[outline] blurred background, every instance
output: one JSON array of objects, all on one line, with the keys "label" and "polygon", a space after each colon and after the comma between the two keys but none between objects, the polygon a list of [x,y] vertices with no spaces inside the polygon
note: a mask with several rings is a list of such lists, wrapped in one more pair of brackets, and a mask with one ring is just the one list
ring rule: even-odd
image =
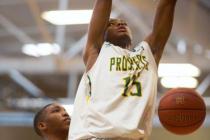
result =
[{"label": "blurred background", "polygon": [[[91,14],[91,10],[93,6],[94,0],[0,0],[0,140],[41,140],[34,132],[32,125],[34,113],[43,106],[47,104],[55,101],[67,106],[70,113],[72,109],[77,87],[84,70],[84,65],[82,59],[82,52],[86,39],[86,33]],[[154,128],[150,140],[209,140],[210,138],[210,38],[210,0],[178,0],[173,30],[164,52],[159,69],[158,100],[170,88],[182,86],[186,87],[195,88],[203,98],[207,106],[207,115],[205,121],[199,130],[189,135],[183,136],[174,135],[163,128],[158,119],[157,114],[154,120]],[[150,33],[158,0],[113,0],[113,4],[112,17],[121,18],[127,21],[133,32],[134,38],[133,43],[135,45],[145,38],[144,37]]]}]

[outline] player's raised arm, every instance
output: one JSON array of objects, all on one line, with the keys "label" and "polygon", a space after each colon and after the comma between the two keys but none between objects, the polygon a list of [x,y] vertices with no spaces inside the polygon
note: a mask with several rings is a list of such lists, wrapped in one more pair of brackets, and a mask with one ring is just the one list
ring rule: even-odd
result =
[{"label": "player's raised arm", "polygon": [[88,69],[92,66],[96,59],[103,42],[103,38],[105,30],[105,29],[109,20],[110,14],[111,12],[112,0],[96,0],[94,7],[93,13],[89,27],[88,32],[88,36],[83,58],[86,65],[86,69]]},{"label": "player's raised arm", "polygon": [[164,49],[164,47],[168,39],[172,28],[174,16],[175,7],[177,0],[160,0],[159,3],[156,13],[155,19],[154,21],[152,33],[145,39],[149,44],[150,45],[155,58],[157,65],[159,62]]}]

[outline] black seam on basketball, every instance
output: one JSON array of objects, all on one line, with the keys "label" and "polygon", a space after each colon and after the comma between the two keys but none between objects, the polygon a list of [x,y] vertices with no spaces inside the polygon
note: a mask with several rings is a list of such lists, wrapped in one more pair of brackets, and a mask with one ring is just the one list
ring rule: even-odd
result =
[{"label": "black seam on basketball", "polygon": [[[205,119],[201,119],[201,120],[195,122],[195,123],[188,125],[182,125],[178,126],[176,125],[172,125],[164,121],[162,121],[160,120],[163,125],[163,123],[169,126],[176,127],[187,127],[194,126],[196,124],[200,124],[199,127],[203,124],[204,120]],[[167,128],[164,124],[163,126]],[[203,123],[200,123],[201,122]]]},{"label": "black seam on basketball", "polygon": [[[161,100],[169,96],[175,95],[172,93],[170,95],[170,93],[167,95],[163,96],[163,98]],[[203,98],[198,95],[191,94],[193,93],[192,91],[190,95],[193,95],[194,97],[198,97],[202,99]],[[186,94],[190,94],[187,92],[182,92],[184,91],[180,92],[181,93]]]},{"label": "black seam on basketball", "polygon": [[[205,111],[206,109],[206,105],[202,98],[203,97],[198,96],[200,95],[197,96],[193,94],[189,94],[192,95],[195,97],[200,98],[196,101],[198,101],[204,105],[205,107]],[[164,96],[163,96],[160,100],[158,109],[160,107],[161,101],[162,99],[163,101],[166,97],[171,96],[173,96],[175,94],[171,94]],[[184,92],[181,93],[184,94],[188,94],[190,93]],[[199,101],[199,99],[200,99],[200,100]]]},{"label": "black seam on basketball", "polygon": [[158,109],[158,111],[166,111],[177,110],[181,110],[179,111],[184,110],[192,111],[195,110],[202,111],[206,111],[206,109],[196,109],[182,108],[174,108],[172,109]]},{"label": "black seam on basketball", "polygon": [[[171,94],[164,96],[161,100],[169,96],[173,96],[174,94],[172,92]],[[181,94],[185,94],[190,95],[188,94],[190,93],[184,92],[180,93]],[[192,94],[189,94],[191,95],[195,97],[199,97],[199,96]],[[201,97],[201,99],[202,99],[202,98]]]}]

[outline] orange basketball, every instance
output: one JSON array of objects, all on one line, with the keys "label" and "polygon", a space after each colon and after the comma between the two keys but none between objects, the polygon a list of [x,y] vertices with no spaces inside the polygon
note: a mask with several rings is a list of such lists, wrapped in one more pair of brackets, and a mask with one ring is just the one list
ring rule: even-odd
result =
[{"label": "orange basketball", "polygon": [[166,94],[161,98],[158,109],[158,113],[159,119],[163,126],[168,130],[173,133],[182,135],[191,133],[198,129],[202,124],[205,119],[206,113],[206,107],[204,102],[202,98],[195,90],[186,88],[175,88],[177,89],[172,89],[166,92]]}]

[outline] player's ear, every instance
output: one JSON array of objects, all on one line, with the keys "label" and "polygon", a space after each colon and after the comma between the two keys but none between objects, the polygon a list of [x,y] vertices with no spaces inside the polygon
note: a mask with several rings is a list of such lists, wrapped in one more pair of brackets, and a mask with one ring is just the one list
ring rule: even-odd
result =
[{"label": "player's ear", "polygon": [[39,130],[42,131],[47,129],[47,126],[45,122],[39,122],[38,125]]}]

